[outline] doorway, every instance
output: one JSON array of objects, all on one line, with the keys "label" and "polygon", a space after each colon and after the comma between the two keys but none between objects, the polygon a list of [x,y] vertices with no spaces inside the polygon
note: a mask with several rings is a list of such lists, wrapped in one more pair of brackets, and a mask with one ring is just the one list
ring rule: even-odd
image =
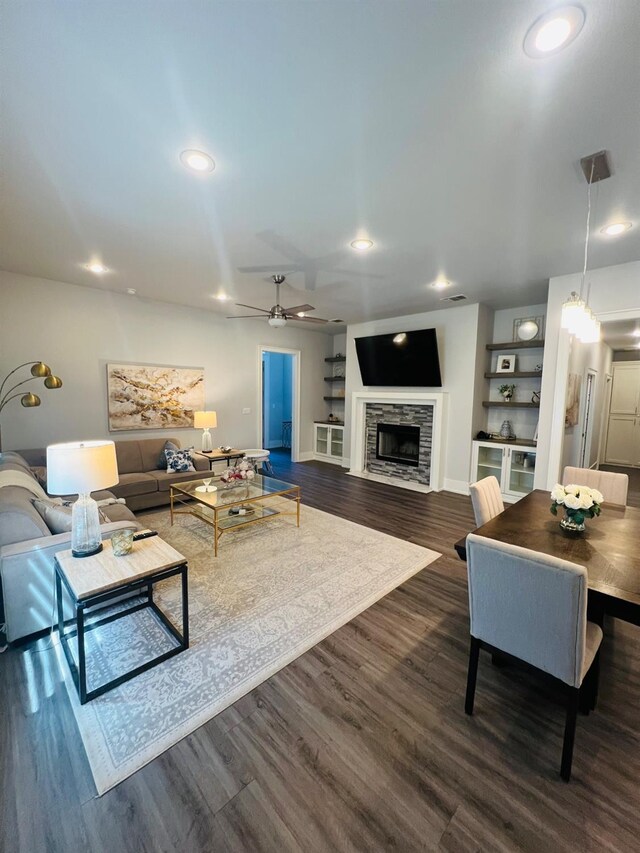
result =
[{"label": "doorway", "polygon": [[592,464],[591,457],[591,450],[593,431],[593,421],[594,415],[593,408],[593,404],[595,396],[595,385],[597,374],[595,370],[588,368],[586,374],[583,416],[579,462],[579,468],[590,468]]},{"label": "doorway", "polygon": [[260,354],[261,388],[260,411],[260,432],[262,447],[269,450],[276,468],[278,461],[285,463],[297,460],[297,440],[298,430],[297,416],[298,352],[273,348],[261,347]]}]

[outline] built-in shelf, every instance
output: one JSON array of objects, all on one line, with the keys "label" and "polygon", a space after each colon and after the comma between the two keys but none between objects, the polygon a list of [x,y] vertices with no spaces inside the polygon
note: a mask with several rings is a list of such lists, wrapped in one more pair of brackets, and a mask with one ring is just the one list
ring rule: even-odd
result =
[{"label": "built-in shelf", "polygon": [[487,372],[484,374],[485,378],[492,379],[499,378],[503,379],[516,378],[541,378],[543,372],[539,371],[533,371],[529,372],[523,371],[515,371],[517,372],[507,373]]},{"label": "built-in shelf", "polygon": [[344,402],[346,397],[342,396],[324,396],[323,400],[328,401],[339,401]]},{"label": "built-in shelf", "polygon": [[342,363],[346,362],[346,356],[335,356],[333,357],[328,357],[324,359],[326,363]]},{"label": "built-in shelf", "polygon": [[510,350],[521,349],[543,349],[545,344],[544,340],[532,340],[530,341],[520,341],[501,343],[493,343],[485,345],[488,351],[498,351],[509,352]]},{"label": "built-in shelf", "polygon": [[528,402],[517,402],[513,401],[509,402],[497,401],[483,401],[482,405],[486,408],[492,408],[496,407],[507,408],[533,408],[538,409],[540,404]]},{"label": "built-in shelf", "polygon": [[328,377],[324,377],[324,381],[329,382],[345,382],[345,378],[343,375],[342,377],[338,376],[330,376]]}]

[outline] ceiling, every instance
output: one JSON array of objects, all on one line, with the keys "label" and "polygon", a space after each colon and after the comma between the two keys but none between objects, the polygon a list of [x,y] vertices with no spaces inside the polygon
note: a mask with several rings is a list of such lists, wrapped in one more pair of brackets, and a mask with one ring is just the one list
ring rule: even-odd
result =
[{"label": "ceiling", "polygon": [[632,350],[640,347],[640,310],[638,320],[624,320],[607,322],[603,322],[601,326],[602,340],[606,343],[614,350]]},{"label": "ceiling", "polygon": [[[331,0],[235,2],[146,0],[20,3],[0,0],[1,158],[0,269],[113,290],[229,313],[229,307],[211,298],[221,290],[239,301],[270,308],[274,300],[267,273],[249,275],[238,268],[262,264],[273,273],[289,271],[282,304],[313,303],[318,315],[354,321],[436,309],[443,295],[460,293],[498,308],[545,302],[547,278],[581,269],[587,185],[579,170],[579,158],[604,148],[611,152],[614,176],[594,189],[592,267],[640,259],[640,62],[640,4],[635,0],[582,0],[587,22],[579,38],[557,55],[533,61],[521,49],[529,24],[556,3],[514,0]],[[207,150],[216,160],[216,171],[205,177],[187,172],[178,159],[186,147]],[[632,220],[636,227],[614,241],[599,234],[604,223]],[[348,245],[357,236],[369,236],[376,245],[367,253],[355,253]],[[98,279],[82,266],[98,258],[113,271]],[[445,294],[428,287],[439,274],[453,282]]]}]

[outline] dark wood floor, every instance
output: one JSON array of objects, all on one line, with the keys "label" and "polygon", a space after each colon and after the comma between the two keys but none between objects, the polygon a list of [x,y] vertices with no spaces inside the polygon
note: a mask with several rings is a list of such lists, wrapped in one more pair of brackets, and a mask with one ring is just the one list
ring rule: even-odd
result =
[{"label": "dark wood floor", "polygon": [[2,695],[0,702],[0,849],[28,853],[56,851],[360,851],[627,851],[640,850],[640,722],[640,632],[622,623],[608,624],[603,654],[601,697],[596,713],[579,718],[573,780],[568,786],[558,778],[563,720],[561,699],[545,680],[509,667],[497,668],[482,654],[474,718],[464,717],[463,705],[468,643],[467,595],[464,569],[451,545],[474,525],[469,499],[451,494],[421,495],[349,477],[339,468],[317,462],[294,466],[276,459],[276,474],[301,484],[306,503],[440,551],[443,557],[103,797],[95,799],[91,776],[65,692],[43,642],[0,656]]}]

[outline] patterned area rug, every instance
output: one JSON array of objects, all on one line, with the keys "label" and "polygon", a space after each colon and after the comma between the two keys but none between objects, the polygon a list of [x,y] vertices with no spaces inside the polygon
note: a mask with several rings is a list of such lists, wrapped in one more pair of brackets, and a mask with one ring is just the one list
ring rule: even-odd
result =
[{"label": "patterned area rug", "polygon": [[[189,559],[190,649],[81,707],[59,648],[59,661],[99,795],[118,784],[440,556],[437,553],[303,505],[300,530],[291,517],[281,517],[222,536],[218,559],[213,558],[212,528],[185,514],[170,528],[168,510],[144,516],[144,523],[162,536]],[[159,653],[167,641],[147,609],[89,632],[92,642],[87,664],[94,685]],[[156,587],[155,599],[178,625],[180,621],[180,584],[176,577]]]}]

